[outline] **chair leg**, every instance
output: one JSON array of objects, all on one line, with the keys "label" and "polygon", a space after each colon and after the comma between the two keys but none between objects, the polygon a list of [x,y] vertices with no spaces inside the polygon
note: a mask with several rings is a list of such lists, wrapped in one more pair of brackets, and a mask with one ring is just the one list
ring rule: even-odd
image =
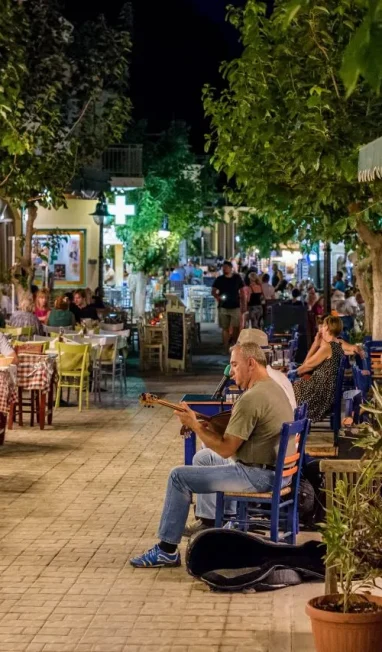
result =
[{"label": "chair leg", "polygon": [[55,409],[59,407],[60,405],[62,388],[61,387],[61,378],[59,378],[57,386],[56,394]]},{"label": "chair leg", "polygon": [[46,405],[46,393],[44,392],[40,392],[39,409],[39,422],[40,430],[43,430],[45,427]]},{"label": "chair leg", "polygon": [[52,381],[49,389],[48,396],[48,408],[47,421],[48,425],[52,425],[53,419],[53,391],[54,393],[53,381]]},{"label": "chair leg", "polygon": [[224,493],[222,492],[217,492],[216,497],[216,504],[215,523],[215,527],[222,527],[223,523],[224,511]]},{"label": "chair leg", "polygon": [[278,543],[279,541],[279,505],[277,504],[275,508],[271,507],[271,515],[270,534],[270,538],[274,543]]},{"label": "chair leg", "polygon": [[23,427],[23,390],[19,386],[18,391],[18,416],[19,426]]},{"label": "chair leg", "polygon": [[0,413],[0,446],[4,444],[5,435],[7,420],[6,414],[2,413]]},{"label": "chair leg", "polygon": [[[36,395],[35,390],[31,390],[30,393],[30,402],[31,406],[30,411],[30,426],[33,427],[34,425],[35,405],[37,409],[37,402],[38,400]],[[38,422],[38,411],[36,408],[36,416]]]},{"label": "chair leg", "polygon": [[86,408],[89,409],[89,377],[85,380],[86,384]]},{"label": "chair leg", "polygon": [[13,430],[13,427],[15,415],[15,403],[11,403],[9,410],[8,419],[8,428],[9,430]]},{"label": "chair leg", "polygon": [[244,532],[247,532],[248,530],[249,525],[247,513],[248,503],[245,501],[238,501],[237,507],[237,511],[239,523],[239,529]]}]

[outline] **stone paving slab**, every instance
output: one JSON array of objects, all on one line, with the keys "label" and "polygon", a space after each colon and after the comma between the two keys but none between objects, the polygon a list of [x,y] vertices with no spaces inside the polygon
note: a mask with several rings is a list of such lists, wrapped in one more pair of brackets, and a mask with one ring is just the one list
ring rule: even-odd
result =
[{"label": "stone paving slab", "polygon": [[[103,404],[81,413],[75,408],[59,409],[54,416],[54,425],[41,432],[36,428],[14,428],[0,452],[0,503],[2,516],[0,530],[0,652],[247,652],[311,652],[313,648],[309,624],[304,614],[306,600],[322,592],[322,585],[304,585],[280,591],[260,594],[222,594],[210,592],[206,586],[190,577],[183,566],[175,569],[139,570],[129,566],[129,558],[154,543],[169,468],[183,462],[183,446],[177,420],[169,410],[160,407],[150,410],[140,407],[136,399],[150,380],[130,379],[127,399],[109,403],[103,396]],[[154,382],[174,400],[179,400],[181,394],[172,377],[170,387],[158,379]],[[217,378],[199,378],[199,391],[212,391]]]}]

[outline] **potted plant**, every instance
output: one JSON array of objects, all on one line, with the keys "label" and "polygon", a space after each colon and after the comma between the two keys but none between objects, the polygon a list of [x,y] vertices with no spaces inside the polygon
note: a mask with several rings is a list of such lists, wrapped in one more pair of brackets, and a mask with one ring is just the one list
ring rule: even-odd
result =
[{"label": "potted plant", "polygon": [[329,492],[332,505],[327,509],[326,522],[322,527],[323,540],[326,545],[325,563],[328,569],[335,569],[338,577],[341,593],[314,598],[307,603],[306,612],[311,619],[314,639],[317,652],[382,652],[382,601],[361,592],[376,585],[376,579],[382,576],[382,498],[381,494],[382,472],[382,397],[378,388],[374,385],[373,390],[374,397],[373,405],[368,405],[363,409],[372,415],[372,420],[362,426],[362,436],[356,445],[363,448],[365,452],[359,466],[355,482],[351,483],[345,474],[344,479],[338,480],[333,491]]}]

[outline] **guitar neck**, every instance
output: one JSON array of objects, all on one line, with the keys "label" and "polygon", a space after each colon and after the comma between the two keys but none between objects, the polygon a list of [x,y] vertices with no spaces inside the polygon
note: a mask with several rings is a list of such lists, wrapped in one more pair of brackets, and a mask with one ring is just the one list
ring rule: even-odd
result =
[{"label": "guitar neck", "polygon": [[[183,407],[178,404],[173,403],[162,399],[158,399],[154,402],[161,405],[169,408],[179,412],[186,412],[186,411]],[[202,414],[197,412],[195,412],[195,413],[199,419],[200,418],[206,421],[209,421],[211,417]]]}]

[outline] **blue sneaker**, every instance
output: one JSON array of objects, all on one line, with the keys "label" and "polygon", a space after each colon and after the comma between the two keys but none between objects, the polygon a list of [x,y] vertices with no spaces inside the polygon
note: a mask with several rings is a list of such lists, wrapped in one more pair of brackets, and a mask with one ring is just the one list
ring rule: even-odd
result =
[{"label": "blue sneaker", "polygon": [[181,565],[181,557],[179,551],[171,554],[167,553],[160,549],[159,545],[155,543],[154,547],[148,550],[140,556],[135,557],[130,560],[130,564],[134,567],[139,568],[168,567],[176,567]]}]

